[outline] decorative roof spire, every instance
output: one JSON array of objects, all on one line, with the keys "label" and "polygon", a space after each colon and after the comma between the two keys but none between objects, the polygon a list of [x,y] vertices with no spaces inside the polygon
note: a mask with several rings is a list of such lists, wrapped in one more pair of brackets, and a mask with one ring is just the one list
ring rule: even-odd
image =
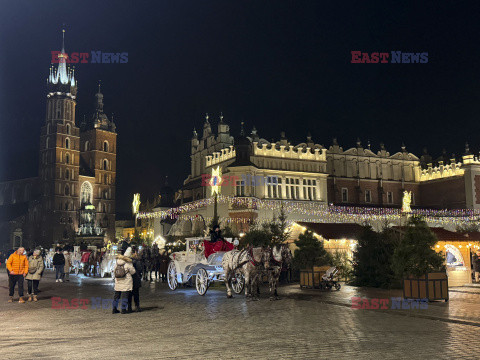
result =
[{"label": "decorative roof spire", "polygon": [[468,142],[466,142],[465,145],[465,155],[470,155],[470,151]]},{"label": "decorative roof spire", "polygon": [[209,115],[207,112],[205,115],[205,123],[209,123]]},{"label": "decorative roof spire", "polygon": [[402,152],[406,152],[406,147],[403,141],[401,147]]},{"label": "decorative roof spire", "polygon": [[367,140],[367,146],[368,150],[371,150],[371,145],[370,140]]},{"label": "decorative roof spire", "polygon": [[242,120],[241,125],[241,129],[240,134],[241,136],[245,136],[244,127],[244,123]]},{"label": "decorative roof spire", "polygon": [[357,141],[356,142],[357,148],[361,148],[362,147],[360,138],[358,137],[357,136]]},{"label": "decorative roof spire", "polygon": [[223,112],[221,112],[219,117],[220,119],[220,123],[223,123],[223,117],[224,119]]}]

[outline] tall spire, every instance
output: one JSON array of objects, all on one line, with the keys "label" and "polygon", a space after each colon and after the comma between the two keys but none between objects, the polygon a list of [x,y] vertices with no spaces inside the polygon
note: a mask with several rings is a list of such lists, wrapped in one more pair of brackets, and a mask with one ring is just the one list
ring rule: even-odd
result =
[{"label": "tall spire", "polygon": [[74,69],[67,66],[67,62],[68,56],[65,50],[65,29],[62,29],[62,43],[60,52],[54,52],[51,54],[56,54],[58,61],[57,62],[55,58],[51,60],[56,64],[51,64],[47,83],[50,94],[59,93],[75,99],[77,91],[77,85],[74,74]]}]

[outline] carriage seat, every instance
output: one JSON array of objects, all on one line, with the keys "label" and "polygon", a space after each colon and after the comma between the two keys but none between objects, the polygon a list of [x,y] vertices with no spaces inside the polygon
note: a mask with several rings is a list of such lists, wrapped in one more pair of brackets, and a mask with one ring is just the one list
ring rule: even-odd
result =
[{"label": "carriage seat", "polygon": [[234,245],[232,243],[225,241],[218,241],[214,243],[213,243],[209,241],[205,240],[203,241],[205,257],[208,259],[213,254],[217,253],[222,252],[222,257],[225,252],[230,251],[234,249]]}]

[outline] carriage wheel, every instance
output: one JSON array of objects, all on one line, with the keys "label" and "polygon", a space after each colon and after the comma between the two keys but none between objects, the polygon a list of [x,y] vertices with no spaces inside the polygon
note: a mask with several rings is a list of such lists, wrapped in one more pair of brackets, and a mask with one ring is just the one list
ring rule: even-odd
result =
[{"label": "carriage wheel", "polygon": [[196,278],[196,288],[199,295],[204,296],[208,289],[208,284],[209,278],[207,273],[205,269],[201,268],[200,268],[197,273]]},{"label": "carriage wheel", "polygon": [[171,290],[173,290],[177,289],[178,286],[177,275],[176,267],[173,261],[170,263],[168,267],[167,274],[167,279],[168,285]]},{"label": "carriage wheel", "polygon": [[341,289],[341,284],[337,283],[335,283],[334,286],[337,291]]},{"label": "carriage wheel", "polygon": [[235,294],[241,294],[244,289],[245,281],[243,274],[236,272],[238,273],[235,273],[231,280],[231,285],[233,290]]}]

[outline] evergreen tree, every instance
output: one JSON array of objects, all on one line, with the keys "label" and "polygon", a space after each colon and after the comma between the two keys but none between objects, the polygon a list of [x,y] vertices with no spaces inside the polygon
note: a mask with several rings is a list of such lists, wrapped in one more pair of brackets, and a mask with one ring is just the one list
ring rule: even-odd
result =
[{"label": "evergreen tree", "polygon": [[323,242],[319,241],[313,234],[313,232],[307,230],[305,233],[299,235],[299,239],[295,241],[295,245],[299,248],[295,250],[293,262],[296,269],[310,269],[314,266],[320,266],[325,265],[331,263],[331,257],[329,253],[324,249]]},{"label": "evergreen tree", "polygon": [[352,272],[352,267],[351,260],[350,260],[346,251],[339,250],[335,250],[332,255],[332,266],[334,266],[338,269],[339,275],[340,278],[345,280],[346,281],[351,278]]},{"label": "evergreen tree", "polygon": [[271,241],[271,235],[269,231],[262,228],[253,228],[243,236],[239,244],[243,247],[251,246],[255,247],[264,246],[269,246]]},{"label": "evergreen tree", "polygon": [[363,286],[389,288],[396,284],[395,276],[392,267],[392,257],[394,253],[396,238],[393,230],[386,228],[380,233],[375,232],[370,225],[365,225],[362,231],[359,235],[358,244],[354,252],[352,264],[353,268],[354,284],[358,286]]},{"label": "evergreen tree", "polygon": [[404,232],[396,249],[393,258],[393,263],[392,268],[399,279],[403,278],[409,275],[417,276],[417,277],[429,272],[442,271],[444,268],[444,259],[443,255],[435,251],[434,247],[438,240],[435,235],[428,227],[425,221],[418,217],[411,217],[408,222]]}]

